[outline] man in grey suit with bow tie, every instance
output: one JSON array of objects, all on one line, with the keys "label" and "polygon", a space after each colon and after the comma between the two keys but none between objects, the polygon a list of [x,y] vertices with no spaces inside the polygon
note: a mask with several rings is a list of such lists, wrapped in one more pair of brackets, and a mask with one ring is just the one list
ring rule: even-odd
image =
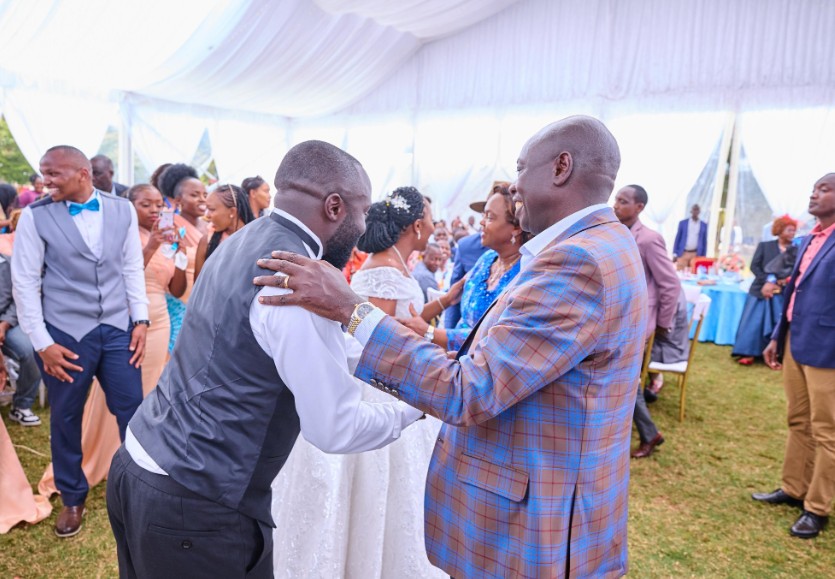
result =
[{"label": "man in grey suit with bow tie", "polygon": [[83,410],[93,378],[97,378],[104,392],[109,410],[116,416],[122,438],[128,422],[142,400],[141,365],[148,322],[148,302],[145,292],[144,266],[136,213],[130,201],[96,190],[91,180],[91,163],[81,151],[68,145],[49,148],[39,163],[49,196],[24,208],[17,227],[12,264],[13,291],[20,325],[39,355],[37,360],[52,406],[50,421],[51,445],[56,486],[61,493],[64,506],[56,522],[55,533],[62,538],[79,533],[89,486],[82,469],[81,427]]}]

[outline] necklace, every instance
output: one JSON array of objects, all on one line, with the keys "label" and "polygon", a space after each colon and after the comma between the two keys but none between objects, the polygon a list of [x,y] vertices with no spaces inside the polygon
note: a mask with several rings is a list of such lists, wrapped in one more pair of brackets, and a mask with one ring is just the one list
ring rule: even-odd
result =
[{"label": "necklace", "polygon": [[393,245],[392,248],[395,252],[400,261],[403,266],[405,272],[411,277],[411,273],[405,261],[396,246]]},{"label": "necklace", "polygon": [[517,254],[517,256],[510,262],[506,264],[502,263],[501,257],[498,256],[492,267],[487,283],[488,289],[495,288],[507,271],[511,269],[521,257],[521,254]]}]

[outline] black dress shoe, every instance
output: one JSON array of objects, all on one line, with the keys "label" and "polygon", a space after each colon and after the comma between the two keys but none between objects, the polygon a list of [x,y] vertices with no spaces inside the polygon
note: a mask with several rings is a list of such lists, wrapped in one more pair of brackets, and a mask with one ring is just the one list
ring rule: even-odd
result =
[{"label": "black dress shoe", "polygon": [[656,402],[658,399],[658,394],[654,392],[648,388],[644,388],[643,393],[646,403],[650,404]]},{"label": "black dress shoe", "polygon": [[793,497],[784,492],[781,488],[769,493],[756,493],[752,494],[752,498],[757,501],[772,504],[785,504],[803,509],[803,501]]},{"label": "black dress shoe", "polygon": [[821,532],[828,522],[828,517],[816,514],[805,510],[802,514],[790,529],[790,534],[795,537],[807,539],[816,537]]}]

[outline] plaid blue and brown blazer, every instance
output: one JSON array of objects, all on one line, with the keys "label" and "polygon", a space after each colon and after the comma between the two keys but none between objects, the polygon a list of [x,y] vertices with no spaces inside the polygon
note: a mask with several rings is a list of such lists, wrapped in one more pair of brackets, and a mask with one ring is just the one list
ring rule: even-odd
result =
[{"label": "plaid blue and brown blazer", "polygon": [[627,514],[630,430],[645,336],[647,289],[638,249],[629,230],[619,223],[610,209],[601,209],[580,220],[545,248],[526,266],[483,319],[468,353],[456,360],[386,316],[379,324],[364,349],[356,376],[445,421],[429,468],[425,504],[425,540],[430,561],[454,577],[616,577],[627,572]]}]

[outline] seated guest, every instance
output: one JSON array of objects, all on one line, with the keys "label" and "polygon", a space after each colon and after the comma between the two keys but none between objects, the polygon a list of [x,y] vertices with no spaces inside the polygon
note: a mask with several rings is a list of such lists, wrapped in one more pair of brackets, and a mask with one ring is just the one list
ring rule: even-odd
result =
[{"label": "seated guest", "polygon": [[446,296],[428,303],[420,316],[399,320],[417,333],[431,338],[432,342],[449,350],[458,350],[475,324],[490,305],[520,271],[520,248],[531,236],[522,230],[515,214],[515,206],[507,185],[502,184],[492,191],[483,209],[481,241],[488,250],[483,253],[466,278],[462,278],[457,284],[465,280],[461,302],[461,318],[453,329],[429,329],[428,320],[437,315],[453,301],[457,301],[458,288],[454,285]]},{"label": "seated guest", "polygon": [[252,213],[255,218],[263,216],[270,206],[271,199],[270,190],[270,185],[261,176],[255,176],[244,179],[241,186],[249,201]]},{"label": "seated guest", "polygon": [[750,267],[755,278],[750,287],[738,328],[736,338],[732,352],[732,356],[739,356],[738,362],[743,365],[751,365],[755,358],[761,357],[779,320],[783,306],[783,299],[779,289],[788,282],[788,276],[779,279],[766,271],[766,266],[776,258],[790,250],[796,232],[797,222],[786,215],[774,220],[771,230],[776,239],[758,243]]},{"label": "seated guest", "polygon": [[[658,233],[644,226],[638,217],[648,203],[647,191],[639,185],[629,185],[619,190],[615,198],[614,211],[619,221],[629,228],[637,244],[644,270],[648,292],[648,308],[647,341],[654,330],[656,343],[669,341],[676,323],[676,311],[683,294],[674,266],[668,257],[663,237]],[[643,386],[639,380],[635,406],[634,419],[640,439],[640,446],[631,453],[632,458],[644,458],[650,456],[658,445],[663,444],[664,439],[654,423],[647,408],[642,390]]]},{"label": "seated guest", "polygon": [[435,276],[441,266],[443,259],[442,251],[438,244],[429,242],[422,254],[422,258],[412,270],[412,276],[418,281],[424,296],[424,301],[429,302],[427,290],[431,288],[438,291],[438,283]]},{"label": "seated guest", "polygon": [[169,345],[169,351],[173,350],[185,314],[186,306],[193,286],[197,247],[202,237],[209,229],[208,224],[204,219],[207,197],[205,186],[193,168],[184,164],[168,165],[158,179],[160,187],[156,187],[163,195],[168,206],[175,208],[174,224],[181,238],[179,243],[184,245],[188,262],[186,270],[187,287],[182,296],[178,298],[166,293],[166,299],[171,327]]},{"label": "seated guest", "polygon": [[0,255],[0,344],[2,351],[0,358],[0,391],[5,383],[7,372],[3,354],[15,360],[19,366],[18,376],[9,419],[24,426],[37,426],[41,424],[40,418],[31,411],[41,379],[40,372],[35,359],[35,352],[27,336],[18,325],[16,305],[13,299],[10,260],[8,256]]},{"label": "seated guest", "polygon": [[194,277],[195,282],[205,262],[222,242],[254,219],[249,199],[240,188],[234,185],[222,185],[209,195],[206,202],[207,209],[206,214],[213,227],[213,232],[202,237],[197,248]]}]

